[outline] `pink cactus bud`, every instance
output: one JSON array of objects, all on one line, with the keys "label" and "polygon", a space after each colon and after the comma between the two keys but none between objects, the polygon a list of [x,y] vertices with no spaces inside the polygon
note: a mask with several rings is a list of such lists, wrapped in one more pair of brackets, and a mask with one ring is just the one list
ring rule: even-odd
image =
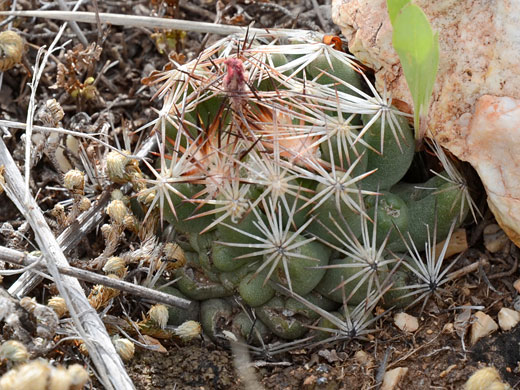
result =
[{"label": "pink cactus bud", "polygon": [[227,92],[238,93],[245,91],[245,73],[242,61],[236,58],[228,58],[224,63],[227,67],[227,73],[224,78],[223,83],[224,88]]}]

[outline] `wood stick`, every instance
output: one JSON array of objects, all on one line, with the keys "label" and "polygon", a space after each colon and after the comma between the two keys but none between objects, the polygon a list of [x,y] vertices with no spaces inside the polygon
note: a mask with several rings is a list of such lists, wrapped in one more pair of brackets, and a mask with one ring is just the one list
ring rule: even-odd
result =
[{"label": "wood stick", "polygon": [[[273,37],[287,37],[305,34],[314,36],[320,41],[324,34],[309,30],[259,28],[236,26],[176,19],[121,14],[107,13],[98,13],[100,22],[128,27],[140,27],[164,29],[171,29],[204,33],[212,33],[220,35],[241,34],[245,34],[248,32],[250,36],[257,35],[269,35]],[[48,11],[29,11],[1,11],[0,15],[5,15],[23,17],[35,17],[67,21],[73,21],[85,23],[97,23],[95,12]]]},{"label": "wood stick", "polygon": [[0,165],[4,165],[5,192],[24,216],[31,226],[40,250],[45,258],[47,267],[56,284],[61,297],[65,299],[70,314],[78,334],[82,337],[94,365],[105,388],[120,390],[136,389],[133,384],[125,369],[121,359],[115,349],[103,323],[100,318],[90,305],[78,280],[72,277],[61,275],[57,266],[69,267],[68,263],[52,231],[48,225],[39,206],[32,195],[26,192],[23,178],[7,147],[0,137]]},{"label": "wood stick", "polygon": [[[194,303],[189,300],[181,298],[156,290],[124,281],[115,279],[86,270],[80,269],[75,267],[58,265],[56,266],[61,274],[72,276],[80,280],[99,284],[150,300],[154,302],[187,309]],[[20,251],[0,246],[0,260],[21,266],[29,266],[35,263],[39,262],[35,269],[46,269],[46,264],[45,259],[41,260],[38,257],[26,254]]]}]

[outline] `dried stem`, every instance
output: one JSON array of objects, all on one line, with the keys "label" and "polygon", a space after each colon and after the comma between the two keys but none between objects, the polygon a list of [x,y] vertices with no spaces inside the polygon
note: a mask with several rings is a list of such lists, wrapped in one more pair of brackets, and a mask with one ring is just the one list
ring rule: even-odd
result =
[{"label": "dried stem", "polygon": [[[142,286],[112,278],[89,271],[69,266],[58,265],[57,268],[61,274],[72,276],[80,280],[99,284],[150,300],[154,302],[187,309],[192,303],[191,301]],[[46,269],[46,260],[41,261],[38,257],[26,254],[22,252],[1,246],[0,247],[0,259],[9,263],[27,267],[39,262],[35,269]]]},{"label": "dried stem", "polygon": [[[115,25],[164,29],[171,29],[204,33],[212,33],[221,35],[238,34],[244,34],[249,33],[250,36],[262,34],[267,34],[273,37],[292,36],[300,34],[312,34],[320,38],[324,34],[306,30],[282,29],[266,29],[226,25],[203,22],[199,22],[165,18],[106,13],[99,13],[99,20],[103,23],[108,23]],[[35,17],[60,20],[75,21],[85,23],[97,23],[95,12],[48,11],[1,11],[0,15],[9,15],[21,17]]]},{"label": "dried stem", "polygon": [[4,165],[5,189],[6,193],[24,216],[33,229],[37,243],[46,260],[47,267],[57,286],[60,295],[64,298],[77,331],[84,341],[104,387],[108,389],[131,389],[135,388],[125,369],[123,364],[112,343],[102,321],[90,305],[78,280],[68,276],[61,276],[57,265],[67,267],[68,263],[58,243],[46,221],[41,210],[32,195],[25,190],[24,180],[4,142],[0,138],[0,165]]}]

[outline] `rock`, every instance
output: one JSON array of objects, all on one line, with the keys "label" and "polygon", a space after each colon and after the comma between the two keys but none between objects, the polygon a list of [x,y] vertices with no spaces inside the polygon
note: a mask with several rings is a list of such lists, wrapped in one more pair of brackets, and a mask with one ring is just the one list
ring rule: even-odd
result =
[{"label": "rock", "polygon": [[520,279],[517,279],[513,284],[514,287],[517,292],[520,293]]},{"label": "rock", "polygon": [[398,384],[404,377],[408,371],[408,367],[399,367],[386,372],[384,376],[382,385],[380,389],[383,390],[392,390],[396,388]]},{"label": "rock", "polygon": [[488,315],[480,311],[479,311],[474,314],[475,319],[471,327],[471,344],[474,345],[479,339],[491,334],[498,329],[498,326],[494,320]]},{"label": "rock", "polygon": [[408,332],[414,332],[418,329],[419,325],[418,320],[417,318],[408,314],[401,312],[402,313],[397,313],[394,317],[394,322],[397,327],[403,331]]},{"label": "rock", "polygon": [[515,310],[510,309],[506,308],[502,308],[498,314],[498,320],[500,328],[505,331],[508,331],[515,327],[520,321],[520,313]]},{"label": "rock", "polygon": [[[520,18],[514,10],[520,6],[520,0],[475,1],[471,0],[444,0],[438,1],[416,0],[416,4],[424,11],[435,30],[439,31],[440,58],[438,76],[434,89],[427,122],[429,134],[460,159],[471,163],[479,174],[486,188],[489,205],[502,228],[516,244],[520,246],[520,179],[517,173],[520,160],[515,152],[520,144],[520,98],[520,35],[515,32]],[[332,0],[332,19],[338,24],[348,41],[350,51],[361,61],[376,72],[376,88],[382,92],[385,85],[394,98],[394,105],[406,112],[412,112],[412,100],[398,58],[392,46],[392,28],[387,13],[386,0]]]},{"label": "rock", "polygon": [[483,231],[484,245],[489,252],[494,253],[501,251],[506,245],[510,241],[506,235],[499,225],[495,224],[490,224],[485,227]]}]

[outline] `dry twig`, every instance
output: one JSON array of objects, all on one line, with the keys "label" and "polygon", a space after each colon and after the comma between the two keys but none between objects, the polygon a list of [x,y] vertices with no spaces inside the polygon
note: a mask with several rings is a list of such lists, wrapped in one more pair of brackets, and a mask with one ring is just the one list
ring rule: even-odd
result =
[{"label": "dry twig", "polygon": [[34,232],[36,241],[46,260],[47,268],[54,279],[60,294],[65,300],[74,323],[78,332],[83,339],[104,386],[109,389],[134,389],[134,386],[123,365],[100,318],[90,305],[84,294],[78,280],[68,276],[61,276],[57,266],[68,266],[68,262],[34,198],[26,191],[24,180],[4,142],[0,138],[0,165],[4,165],[5,191],[9,197],[28,221]]},{"label": "dry twig", "polygon": [[[192,302],[181,298],[142,286],[109,277],[85,270],[69,266],[58,265],[57,268],[61,274],[72,276],[80,280],[103,285],[135,295],[150,300],[155,303],[161,303],[182,308],[188,308]],[[41,261],[38,257],[26,254],[16,250],[0,246],[0,259],[9,263],[27,267],[37,263],[35,269],[46,269],[46,264],[45,260]]]}]

